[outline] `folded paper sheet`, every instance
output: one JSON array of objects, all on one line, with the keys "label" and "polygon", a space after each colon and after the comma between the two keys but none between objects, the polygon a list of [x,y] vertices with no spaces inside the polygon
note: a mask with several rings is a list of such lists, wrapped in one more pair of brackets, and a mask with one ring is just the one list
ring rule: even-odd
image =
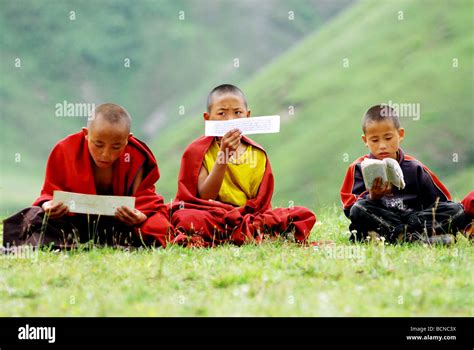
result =
[{"label": "folded paper sheet", "polygon": [[92,195],[60,191],[54,191],[53,198],[54,202],[62,202],[69,207],[69,212],[75,213],[92,214],[114,216],[117,208],[121,206],[126,206],[132,209],[135,207],[135,197],[119,196],[114,196]]},{"label": "folded paper sheet", "polygon": [[207,120],[205,123],[205,136],[222,136],[232,129],[240,129],[244,135],[254,134],[277,133],[280,131],[280,115],[275,115],[273,116],[266,116],[246,118],[240,118],[224,121]]}]

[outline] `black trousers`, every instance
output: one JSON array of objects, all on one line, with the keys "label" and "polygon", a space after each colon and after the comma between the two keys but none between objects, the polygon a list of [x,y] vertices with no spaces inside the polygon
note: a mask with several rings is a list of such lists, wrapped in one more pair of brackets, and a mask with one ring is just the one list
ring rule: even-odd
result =
[{"label": "black trousers", "polygon": [[367,236],[369,231],[374,231],[385,238],[387,242],[392,243],[398,241],[412,241],[423,237],[442,234],[455,233],[460,230],[463,230],[467,224],[467,220],[465,215],[463,206],[459,203],[449,201],[447,202],[441,202],[426,209],[418,211],[411,209],[406,209],[390,208],[386,207],[382,201],[366,200],[358,200],[351,208],[349,217],[351,221],[350,229],[352,233],[351,240],[363,240]]},{"label": "black trousers", "polygon": [[46,216],[44,210],[40,207],[29,207],[11,216],[3,221],[3,246],[8,247],[24,245],[41,246],[52,246],[53,248],[66,249],[75,247],[80,243],[91,243],[95,245],[120,246],[140,246],[142,243],[139,236],[134,232],[134,229],[123,224],[113,217],[81,214],[64,216],[58,219],[51,219]]}]

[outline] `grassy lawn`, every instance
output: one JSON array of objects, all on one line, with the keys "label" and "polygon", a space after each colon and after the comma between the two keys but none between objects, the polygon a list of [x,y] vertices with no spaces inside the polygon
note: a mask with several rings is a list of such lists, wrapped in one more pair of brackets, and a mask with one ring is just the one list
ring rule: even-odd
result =
[{"label": "grassy lawn", "polygon": [[62,253],[41,251],[29,258],[2,256],[0,262],[0,316],[474,316],[473,245],[463,237],[452,247],[434,247],[418,245],[385,246],[376,244],[349,244],[346,230],[347,222],[336,209],[328,209],[318,216],[319,222],[312,233],[311,240],[333,240],[335,244],[320,248],[300,246],[285,242],[267,242],[259,246],[223,246],[213,249],[188,249],[176,246],[163,249],[124,251],[107,248]]}]

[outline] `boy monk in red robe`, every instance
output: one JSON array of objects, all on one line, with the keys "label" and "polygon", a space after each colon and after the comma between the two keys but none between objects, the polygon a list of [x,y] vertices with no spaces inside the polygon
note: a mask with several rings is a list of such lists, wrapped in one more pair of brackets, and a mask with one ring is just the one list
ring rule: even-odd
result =
[{"label": "boy monk in red robe", "polygon": [[[31,207],[23,210],[4,221],[4,247],[27,244],[35,246],[50,245],[56,248],[69,248],[81,243],[93,241],[98,244],[117,245],[166,244],[170,226],[167,211],[162,198],[156,194],[154,185],[159,178],[159,170],[155,159],[149,148],[130,133],[131,119],[127,111],[118,105],[108,103],[98,106],[83,130],[60,141],[53,149],[48,160],[45,179],[41,194]],[[102,195],[135,196],[135,208],[119,207],[114,217],[69,213],[69,207],[64,203],[54,203],[53,198],[53,190]],[[152,221],[146,219],[153,215]]]},{"label": "boy monk in red robe", "polygon": [[[271,204],[274,182],[271,167],[266,153],[261,146],[245,136],[238,130],[231,130],[221,138],[202,136],[190,144],[183,154],[178,181],[178,190],[172,209],[172,223],[176,230],[175,243],[188,245],[208,247],[227,242],[239,245],[248,242],[261,242],[264,237],[281,235],[300,242],[306,241],[316,220],[315,215],[308,209],[301,207],[278,208],[272,209]],[[247,101],[241,90],[235,86],[226,84],[214,88],[208,96],[208,109],[204,116],[204,120],[225,120],[250,117],[250,112],[247,108]]]}]

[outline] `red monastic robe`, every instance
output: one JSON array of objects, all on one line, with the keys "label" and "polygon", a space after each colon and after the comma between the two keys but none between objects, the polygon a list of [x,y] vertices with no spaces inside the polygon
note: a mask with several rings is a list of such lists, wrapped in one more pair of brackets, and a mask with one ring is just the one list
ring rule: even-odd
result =
[{"label": "red monastic robe", "polygon": [[[155,184],[160,176],[156,160],[152,152],[143,142],[132,136],[120,157],[113,164],[113,195],[122,196],[132,196],[136,198],[135,207],[150,218],[140,226],[135,229],[136,233],[141,232],[145,241],[157,240],[162,246],[166,244],[170,227],[167,208],[163,203],[163,198],[155,193]],[[56,145],[49,156],[44,184],[40,195],[32,205],[41,206],[44,202],[52,199],[54,190],[91,194],[97,194],[94,179],[92,167],[92,160],[83,131],[68,136]],[[135,194],[131,193],[134,180],[138,172],[143,166],[143,178]]]},{"label": "red monastic robe", "polygon": [[474,218],[474,191],[471,191],[462,201],[461,203],[463,204],[466,215],[470,217],[470,218]]},{"label": "red monastic robe", "polygon": [[[305,207],[278,208],[272,209],[271,202],[274,186],[274,179],[268,157],[265,172],[256,197],[248,200],[244,206],[238,207],[218,201],[201,199],[197,196],[198,176],[203,163],[204,157],[214,138],[203,136],[191,143],[185,151],[182,158],[178,181],[178,191],[172,207],[172,217],[171,222],[177,231],[176,242],[200,246],[211,246],[222,243],[228,242],[240,245],[246,242],[261,242],[266,231],[270,234],[280,234],[293,229],[295,238],[298,242],[305,242],[316,221],[315,215]],[[249,144],[265,152],[261,146],[244,136],[243,140]],[[194,237],[188,234],[194,232]]]}]

